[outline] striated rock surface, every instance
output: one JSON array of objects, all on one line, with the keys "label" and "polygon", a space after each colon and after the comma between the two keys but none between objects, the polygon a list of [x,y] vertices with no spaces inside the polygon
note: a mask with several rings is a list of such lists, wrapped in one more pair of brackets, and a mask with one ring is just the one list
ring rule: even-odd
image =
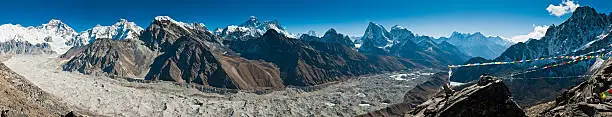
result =
[{"label": "striated rock surface", "polygon": [[112,75],[134,77],[143,77],[147,72],[155,56],[155,53],[145,46],[143,45],[142,41],[136,40],[123,40],[101,39],[96,39],[93,43],[89,44],[84,47],[76,47],[68,51],[63,57],[75,56],[72,59],[62,66],[64,71],[77,71],[86,74],[106,73]]}]

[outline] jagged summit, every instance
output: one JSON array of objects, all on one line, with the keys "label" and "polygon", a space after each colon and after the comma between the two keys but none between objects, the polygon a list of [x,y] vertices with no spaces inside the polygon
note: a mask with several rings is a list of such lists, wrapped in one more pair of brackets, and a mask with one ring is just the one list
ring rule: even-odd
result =
[{"label": "jagged summit", "polygon": [[250,16],[249,18],[250,19],[246,21],[242,24],[239,26],[246,27],[255,27],[261,25],[260,21],[254,16]]},{"label": "jagged summit", "polygon": [[177,22],[175,20],[168,16],[156,16],[154,19],[157,21],[172,21]]},{"label": "jagged summit", "polygon": [[103,26],[99,24],[92,28],[82,32],[81,31],[77,37],[76,36],[76,41],[80,43],[79,46],[89,44],[87,43],[92,43],[94,40],[104,38],[116,40],[133,39],[138,39],[141,33],[144,29],[133,22],[131,22],[125,19],[119,19],[117,22],[112,25],[108,26]]},{"label": "jagged summit", "polygon": [[234,41],[239,40],[243,41],[260,37],[267,31],[270,29],[272,29],[286,36],[291,38],[295,38],[295,36],[291,34],[282,27],[279,21],[276,20],[260,22],[256,17],[252,16],[248,20],[243,23],[239,25],[231,25],[226,27],[220,34],[220,36],[229,41]]},{"label": "jagged summit", "polygon": [[327,30],[325,34],[329,34],[327,33],[332,34],[337,33],[335,29],[334,28],[330,28],[328,31]]},{"label": "jagged summit", "polygon": [[361,40],[365,43],[363,45],[360,49],[364,50],[362,51],[368,51],[365,49],[379,48],[383,49],[392,46],[391,34],[381,25],[377,24],[373,22],[369,22],[368,26]]},{"label": "jagged summit", "polygon": [[312,36],[317,36],[317,34],[314,30],[310,30],[305,34]]}]

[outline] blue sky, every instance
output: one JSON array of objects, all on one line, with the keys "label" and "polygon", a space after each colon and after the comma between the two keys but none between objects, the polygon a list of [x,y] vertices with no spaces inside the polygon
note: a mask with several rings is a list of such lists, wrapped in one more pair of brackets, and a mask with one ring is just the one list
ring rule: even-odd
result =
[{"label": "blue sky", "polygon": [[[399,25],[410,29],[420,35],[428,35],[436,37],[450,35],[453,31],[464,32],[481,32],[486,35],[493,35],[507,37],[527,34],[533,31],[535,26],[558,24],[568,18],[569,14],[558,16],[553,15],[545,9],[551,4],[556,5],[562,4],[562,0],[297,0],[293,1],[287,0],[221,0],[217,1],[201,0],[11,0],[0,3],[0,24],[10,23],[30,26],[45,23],[51,18],[60,19],[78,31],[82,31],[98,24],[105,25],[111,25],[120,18],[128,19],[146,28],[154,17],[160,15],[168,15],[179,21],[188,22],[204,22],[209,29],[213,29],[233,24],[239,24],[245,21],[251,16],[255,16],[262,20],[279,20],[286,29],[293,33],[304,33],[309,30],[314,30],[320,34],[330,28],[334,28],[342,33],[361,37],[366,27],[368,22],[372,21],[383,25],[389,28],[394,25]],[[581,6],[591,6],[599,11],[607,14],[612,11],[612,0],[573,0]]]}]

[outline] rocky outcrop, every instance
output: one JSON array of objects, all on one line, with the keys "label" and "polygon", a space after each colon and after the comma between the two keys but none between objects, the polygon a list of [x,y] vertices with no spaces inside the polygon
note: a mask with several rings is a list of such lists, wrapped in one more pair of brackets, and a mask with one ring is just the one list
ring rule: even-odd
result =
[{"label": "rocky outcrop", "polygon": [[416,107],[410,114],[414,116],[435,117],[444,117],[448,116],[461,117],[470,117],[474,116],[491,117],[526,117],[524,111],[512,100],[510,90],[504,85],[503,81],[488,77],[476,84],[465,88],[459,91],[451,93],[447,93],[441,92],[433,98]]},{"label": "rocky outcrop", "polygon": [[394,71],[413,67],[414,63],[408,60],[395,57],[385,56],[367,56],[359,53],[351,48],[339,44],[319,42],[315,41],[308,43],[295,39],[288,38],[273,30],[269,30],[261,38],[249,40],[244,42],[236,43],[231,46],[233,50],[239,53],[243,57],[256,60],[259,59],[276,64],[280,69],[284,84],[288,85],[307,86],[327,83],[335,81],[339,81],[351,76],[384,71]]},{"label": "rocky outcrop", "polygon": [[63,57],[75,56],[65,64],[62,67],[64,71],[77,71],[86,74],[92,74],[105,73],[111,75],[131,77],[143,77],[147,72],[153,60],[156,56],[155,53],[145,46],[144,46],[142,41],[129,39],[127,40],[99,39],[95,39],[94,43],[89,44],[84,47],[76,47],[68,51]]},{"label": "rocky outcrop", "polygon": [[609,95],[603,93],[612,88],[612,79],[609,77],[612,76],[612,60],[609,59],[602,63],[599,63],[593,66],[589,74],[594,74],[589,79],[574,87],[569,90],[565,91],[559,96],[556,99],[550,106],[539,113],[539,117],[540,116],[572,117],[583,116],[585,117],[600,116],[612,116],[612,98],[603,95]]},{"label": "rocky outcrop", "polygon": [[366,117],[384,116],[399,117],[404,117],[408,116],[421,117],[472,117],[476,116],[481,117],[526,117],[525,112],[513,101],[509,90],[505,85],[502,80],[495,79],[494,77],[486,76],[478,82],[467,84],[464,86],[459,86],[455,89],[460,90],[455,92],[441,88],[446,82],[448,76],[446,76],[442,73],[437,73],[431,80],[419,85],[407,92],[403,103],[391,105],[387,108],[365,114],[359,116]]}]

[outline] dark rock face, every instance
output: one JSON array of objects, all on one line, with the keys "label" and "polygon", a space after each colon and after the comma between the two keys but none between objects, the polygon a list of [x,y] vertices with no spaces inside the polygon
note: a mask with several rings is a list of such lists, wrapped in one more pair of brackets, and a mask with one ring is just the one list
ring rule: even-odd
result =
[{"label": "dark rock face", "polygon": [[305,43],[299,40],[286,37],[273,30],[269,30],[260,38],[237,43],[231,46],[234,51],[239,52],[241,56],[250,59],[259,59],[276,64],[280,69],[283,80],[286,85],[308,86],[327,83],[344,79],[349,76],[359,75],[369,73],[376,73],[382,71],[394,71],[408,68],[413,66],[412,62],[399,58],[387,56],[367,56],[359,53],[351,48],[339,44],[319,42],[315,41],[309,43]]},{"label": "dark rock face", "polygon": [[612,116],[612,98],[608,97],[604,97],[600,94],[606,91],[612,87],[612,79],[608,78],[612,75],[612,60],[607,60],[601,64],[597,64],[593,66],[589,74],[595,74],[590,79],[574,87],[569,90],[564,92],[559,96],[557,97],[552,106],[542,111],[538,116],[551,116],[566,117],[583,116],[585,117],[590,116]]},{"label": "dark rock face", "polygon": [[280,78],[280,75],[277,67],[272,64],[259,61],[254,61],[248,60],[238,57],[228,57],[214,52],[203,42],[198,39],[194,39],[193,37],[183,36],[176,41],[173,45],[166,48],[166,52],[155,59],[151,69],[146,77],[149,80],[161,80],[176,81],[182,83],[193,83],[222,88],[243,89],[276,89],[284,87]]},{"label": "dark rock face", "polygon": [[72,59],[62,66],[64,71],[77,71],[85,74],[100,73],[106,73],[112,75],[134,77],[141,77],[145,75],[150,66],[149,66],[153,61],[153,59],[156,55],[148,48],[142,45],[142,42],[138,40],[123,40],[101,39],[96,39],[94,42],[83,47],[77,47],[73,48],[63,55],[64,57],[73,56]]},{"label": "dark rock face", "polygon": [[440,93],[434,98],[416,107],[410,114],[415,116],[436,117],[445,117],[449,116],[458,117],[470,117],[474,116],[491,117],[526,117],[524,111],[511,99],[511,95],[509,90],[501,80],[490,79],[485,81],[481,84],[476,84],[453,93],[449,95],[444,93]]},{"label": "dark rock face", "polygon": [[151,69],[147,75],[146,78],[150,80],[161,80],[176,81],[182,83],[195,83],[207,85],[208,84],[214,84],[221,87],[236,88],[235,86],[231,85],[231,81],[222,78],[222,77],[213,75],[221,72],[221,65],[217,59],[206,45],[197,39],[187,36],[183,36],[175,41],[175,43],[165,48],[165,53],[156,58],[155,62],[151,65]]},{"label": "dark rock face", "polygon": [[327,31],[321,39],[322,42],[335,43],[339,44],[352,48],[354,47],[354,43],[352,42],[348,36],[341,34],[337,33],[335,29],[332,28]]},{"label": "dark rock face", "polygon": [[49,46],[47,43],[39,44],[34,44],[34,45],[28,42],[11,40],[10,41],[4,42],[0,42],[0,53],[5,54],[51,54],[55,53]]}]

